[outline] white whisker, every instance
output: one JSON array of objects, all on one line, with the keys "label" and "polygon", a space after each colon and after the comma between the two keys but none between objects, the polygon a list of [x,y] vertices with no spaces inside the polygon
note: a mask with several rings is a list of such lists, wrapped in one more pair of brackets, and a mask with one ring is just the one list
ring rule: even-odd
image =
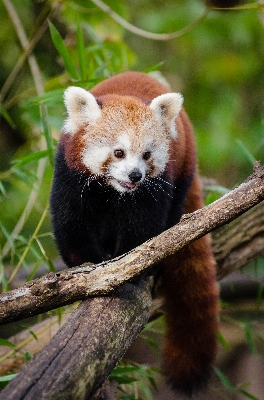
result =
[{"label": "white whisker", "polygon": [[169,185],[173,187],[174,188],[176,188],[175,185],[174,185],[167,181],[158,176],[157,178],[156,176],[156,178]]}]

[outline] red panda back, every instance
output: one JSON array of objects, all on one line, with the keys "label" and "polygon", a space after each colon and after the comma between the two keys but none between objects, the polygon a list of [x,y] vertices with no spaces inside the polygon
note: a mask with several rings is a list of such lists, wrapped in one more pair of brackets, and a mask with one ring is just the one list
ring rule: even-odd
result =
[{"label": "red panda back", "polygon": [[137,72],[125,72],[112,77],[103,81],[90,91],[95,97],[99,97],[103,95],[110,94],[117,94],[125,96],[135,96],[143,101],[143,102],[148,103],[153,99],[158,96],[169,92],[166,86],[162,84],[155,79],[143,73]]}]

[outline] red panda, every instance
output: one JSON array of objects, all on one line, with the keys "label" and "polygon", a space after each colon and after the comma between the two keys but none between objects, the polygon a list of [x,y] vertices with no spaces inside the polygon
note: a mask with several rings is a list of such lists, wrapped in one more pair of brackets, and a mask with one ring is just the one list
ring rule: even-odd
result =
[{"label": "red panda", "polygon": [[[79,87],[70,87],[66,90],[64,99],[68,115],[63,127],[57,153],[51,195],[51,209],[54,234],[59,251],[66,264],[70,267],[87,262],[97,263],[121,255],[176,224],[184,213],[190,213],[203,206],[202,189],[197,169],[195,144],[192,127],[182,106],[183,98],[179,93],[170,93],[167,88],[150,76],[136,72],[127,72],[108,79],[100,83],[89,92]],[[160,266],[167,329],[163,354],[164,369],[174,387],[188,395],[205,385],[215,357],[217,345],[216,341],[218,306],[218,290],[215,278],[215,264],[208,235],[164,260]]]}]

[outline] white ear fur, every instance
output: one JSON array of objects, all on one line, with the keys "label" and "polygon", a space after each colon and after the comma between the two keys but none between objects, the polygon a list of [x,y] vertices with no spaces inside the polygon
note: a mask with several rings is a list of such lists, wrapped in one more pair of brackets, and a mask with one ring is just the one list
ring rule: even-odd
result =
[{"label": "white ear fur", "polygon": [[182,107],[183,101],[183,96],[179,93],[167,93],[154,98],[151,103],[150,107],[159,120],[169,126],[172,138],[176,138],[177,134],[174,122],[180,111]]},{"label": "white ear fur", "polygon": [[64,132],[74,134],[78,128],[84,123],[94,124],[101,114],[101,109],[96,100],[94,96],[89,92],[79,87],[72,86],[67,88],[64,94],[64,100],[68,114],[68,117],[65,122],[64,127]]}]

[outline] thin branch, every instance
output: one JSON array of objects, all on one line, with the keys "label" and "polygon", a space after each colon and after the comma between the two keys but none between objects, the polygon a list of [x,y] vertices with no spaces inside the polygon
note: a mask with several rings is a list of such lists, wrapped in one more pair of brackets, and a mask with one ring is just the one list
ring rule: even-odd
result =
[{"label": "thin branch", "polygon": [[178,31],[166,34],[167,33],[159,34],[153,33],[139,28],[133,25],[127,21],[109,7],[105,3],[100,0],[91,0],[95,5],[107,14],[113,19],[127,30],[139,36],[144,37],[148,39],[156,40],[165,41],[178,38],[182,36],[188,32],[192,30],[208,15],[209,9],[206,8],[200,16],[190,24],[182,29]]},{"label": "thin branch", "polygon": [[260,9],[261,7],[261,5],[259,1],[258,2],[247,4],[249,3],[238,5],[239,6],[227,7],[220,7],[210,6],[211,11],[212,10],[219,11],[236,11],[254,9]]},{"label": "thin branch", "polygon": [[[36,175],[36,180],[34,184],[33,188],[30,194],[26,205],[22,213],[13,230],[10,235],[11,238],[16,238],[22,229],[27,219],[35,205],[44,174],[47,162],[47,158],[41,158],[38,164]],[[11,248],[11,244],[8,240],[3,247],[2,250],[2,257],[5,257],[8,253]]]},{"label": "thin branch", "polygon": [[[42,181],[44,174],[47,160],[44,158],[39,161],[36,176],[37,179],[31,192],[25,208],[12,232],[10,236],[14,238],[18,235],[32,210],[35,204]],[[30,44],[27,38],[25,31],[17,13],[11,2],[8,0],[3,0],[3,3],[6,8],[12,22],[16,31],[22,47],[26,51],[30,48]],[[32,77],[34,81],[36,89],[38,95],[42,95],[44,92],[44,87],[42,79],[41,73],[36,60],[33,55],[29,55],[28,60],[31,71]],[[8,240],[3,247],[2,252],[2,257],[6,256],[12,246]],[[40,147],[44,149],[45,140],[42,135],[40,143]]]},{"label": "thin branch", "polygon": [[1,89],[0,94],[0,98],[2,102],[3,102],[6,95],[15,79],[19,74],[21,70],[24,65],[37,44],[42,37],[48,26],[47,19],[47,18],[52,16],[52,15],[54,11],[53,9],[47,16],[43,23],[42,24],[39,28],[32,40],[30,41],[11,72],[7,78],[4,84]]},{"label": "thin branch", "polygon": [[[8,0],[3,0],[3,2],[7,10],[11,20],[16,30],[19,39],[23,49],[26,51],[30,45],[28,41],[27,37],[21,22],[17,13],[11,2]],[[38,95],[40,95],[44,93],[44,89],[40,70],[39,69],[38,65],[34,56],[33,55],[29,55],[28,59],[31,70],[33,80],[34,80],[36,88]]]},{"label": "thin branch", "polygon": [[18,270],[21,266],[26,256],[29,251],[33,241],[35,240],[38,233],[47,215],[49,207],[49,204],[47,204],[46,207],[43,212],[39,222],[37,226],[26,247],[21,257],[20,258],[18,263],[14,269],[8,281],[8,284],[12,281],[16,274]]},{"label": "thin branch", "polygon": [[132,279],[183,247],[213,230],[230,222],[257,204],[264,200],[264,168],[255,163],[255,173],[241,185],[210,205],[191,214],[184,215],[179,224],[143,244],[130,252],[112,260],[95,265],[90,264],[65,270],[59,273],[50,272],[42,278],[29,282],[19,289],[0,295],[0,322],[4,323],[20,319],[24,317],[38,314],[88,297],[104,295],[112,291],[126,281]]}]

